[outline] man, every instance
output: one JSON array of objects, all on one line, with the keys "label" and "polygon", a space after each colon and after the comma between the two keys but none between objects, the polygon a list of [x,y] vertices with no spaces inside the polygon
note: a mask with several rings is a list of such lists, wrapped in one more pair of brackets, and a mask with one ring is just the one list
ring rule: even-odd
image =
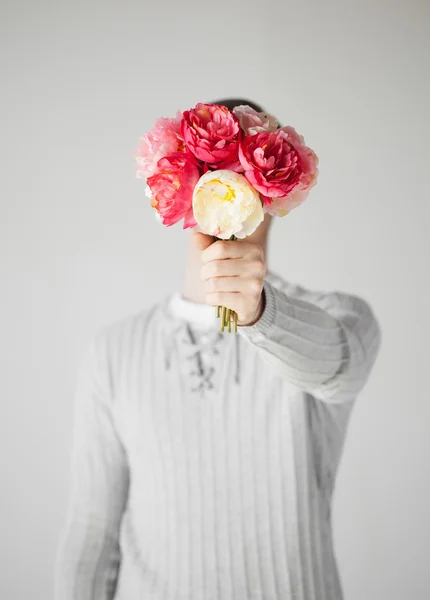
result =
[{"label": "man", "polygon": [[[267,215],[256,231],[245,240],[219,241],[192,229],[184,287],[151,308],[109,326],[95,335],[81,367],[77,393],[70,515],[61,546],[57,572],[57,600],[338,600],[343,597],[332,544],[331,499],[349,417],[357,396],[366,383],[380,346],[380,329],[368,304],[361,298],[338,292],[315,292],[288,282],[267,269],[267,247],[272,217]],[[215,307],[222,304],[238,312],[238,334],[220,333]]]}]

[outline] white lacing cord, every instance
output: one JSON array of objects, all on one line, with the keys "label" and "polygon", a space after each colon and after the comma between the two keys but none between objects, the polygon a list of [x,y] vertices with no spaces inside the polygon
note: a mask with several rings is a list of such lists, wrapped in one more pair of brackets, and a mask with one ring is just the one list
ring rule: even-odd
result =
[{"label": "white lacing cord", "polygon": [[178,333],[181,337],[181,343],[187,348],[186,353],[186,360],[190,362],[190,368],[194,361],[195,369],[189,371],[190,377],[197,377],[198,381],[191,391],[203,391],[214,387],[212,380],[215,370],[212,365],[205,368],[202,354],[206,351],[213,355],[219,355],[219,349],[217,344],[223,339],[225,335],[234,336],[235,351],[235,380],[236,384],[240,384],[240,342],[238,334],[231,334],[221,333],[220,331],[202,332],[202,338],[206,340],[203,342],[197,340],[196,333],[188,322],[183,322],[170,337],[166,350],[165,361],[166,370],[170,370],[170,356],[173,345],[173,341]]},{"label": "white lacing cord", "polygon": [[196,361],[197,370],[190,371],[190,376],[197,376],[198,380],[196,386],[192,388],[192,391],[197,391],[202,392],[207,389],[213,389],[214,386],[212,380],[215,370],[212,365],[205,369],[202,354],[203,351],[208,350],[214,355],[220,354],[217,345],[217,344],[222,338],[221,332],[215,332],[215,335],[202,334],[204,337],[208,337],[209,339],[203,343],[198,343],[195,335],[189,323],[186,323],[185,330],[186,328],[187,337],[182,341],[186,344],[191,346],[192,350],[188,354],[187,359]]}]

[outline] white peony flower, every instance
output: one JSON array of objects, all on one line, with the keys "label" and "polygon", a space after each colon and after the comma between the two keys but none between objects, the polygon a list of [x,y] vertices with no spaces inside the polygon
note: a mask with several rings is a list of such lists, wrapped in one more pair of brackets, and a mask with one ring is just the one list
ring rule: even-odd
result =
[{"label": "white peony flower", "polygon": [[264,112],[258,112],[249,106],[247,105],[241,105],[235,107],[232,112],[239,120],[241,127],[244,131],[246,136],[254,135],[258,133],[267,133],[276,131],[278,126],[277,118]]},{"label": "white peony flower", "polygon": [[196,184],[193,194],[193,212],[198,225],[204,233],[223,239],[228,239],[233,235],[241,239],[253,233],[264,218],[263,206],[259,194],[248,181],[245,176],[230,170],[216,170],[205,173]]}]

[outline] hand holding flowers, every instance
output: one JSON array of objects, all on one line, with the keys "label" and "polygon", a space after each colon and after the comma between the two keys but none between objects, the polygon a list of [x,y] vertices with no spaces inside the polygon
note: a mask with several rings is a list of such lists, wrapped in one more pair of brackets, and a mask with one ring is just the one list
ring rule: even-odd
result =
[{"label": "hand holding flowers", "polygon": [[237,314],[237,323],[242,326],[254,324],[260,317],[264,308],[264,299],[263,288],[266,271],[266,263],[263,248],[258,244],[245,241],[238,242],[226,240],[219,240],[214,242],[212,237],[199,232],[195,234],[195,243],[202,252],[201,258],[203,265],[201,271],[201,277],[204,282],[207,304],[217,306],[227,306]]}]

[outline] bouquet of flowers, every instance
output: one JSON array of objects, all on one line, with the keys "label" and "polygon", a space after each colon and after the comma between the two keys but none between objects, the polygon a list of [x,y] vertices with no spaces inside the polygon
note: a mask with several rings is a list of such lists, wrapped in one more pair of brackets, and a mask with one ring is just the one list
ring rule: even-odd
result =
[{"label": "bouquet of flowers", "polygon": [[[199,226],[203,232],[218,239],[242,239],[253,233],[264,218],[265,211],[276,216],[284,216],[304,201],[318,177],[318,157],[304,142],[303,137],[291,126],[280,127],[275,117],[263,112],[258,112],[248,105],[237,106],[231,111],[223,105],[199,103],[192,109],[177,113],[175,118],[158,118],[152,130],[143,136],[133,154],[136,161],[136,176],[147,180],[146,194],[160,222],[168,227],[182,220],[184,229]],[[230,333],[232,321],[237,332],[237,314],[225,307],[217,307],[217,316],[221,318],[221,331],[227,326]]]}]

